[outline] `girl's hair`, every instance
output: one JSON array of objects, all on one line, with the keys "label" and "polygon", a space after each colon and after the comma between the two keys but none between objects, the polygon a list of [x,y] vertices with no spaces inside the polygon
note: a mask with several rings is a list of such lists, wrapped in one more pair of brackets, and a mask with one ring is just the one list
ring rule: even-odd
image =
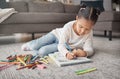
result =
[{"label": "girl's hair", "polygon": [[93,21],[95,24],[97,20],[99,15],[100,15],[100,10],[89,6],[87,6],[84,4],[82,4],[80,9],[78,13],[78,18],[84,17],[85,19]]}]

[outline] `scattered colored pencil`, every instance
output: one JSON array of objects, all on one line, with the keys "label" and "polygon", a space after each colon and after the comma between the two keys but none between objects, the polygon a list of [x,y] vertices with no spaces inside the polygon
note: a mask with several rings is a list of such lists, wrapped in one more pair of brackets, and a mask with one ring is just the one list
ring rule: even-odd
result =
[{"label": "scattered colored pencil", "polygon": [[74,72],[78,75],[84,74],[90,72],[97,70],[96,68],[90,68],[86,69],[77,71]]}]

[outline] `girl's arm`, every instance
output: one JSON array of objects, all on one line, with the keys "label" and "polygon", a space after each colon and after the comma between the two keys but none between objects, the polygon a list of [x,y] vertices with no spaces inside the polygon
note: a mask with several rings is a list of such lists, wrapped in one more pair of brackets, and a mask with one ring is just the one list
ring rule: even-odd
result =
[{"label": "girl's arm", "polygon": [[66,45],[65,45],[69,38],[69,31],[68,24],[65,24],[63,28],[62,27],[62,32],[60,37],[58,47],[58,51],[65,56],[67,56],[65,55],[69,52],[66,48]]},{"label": "girl's arm", "polygon": [[92,30],[88,35],[86,40],[85,41],[84,45],[83,43],[83,48],[81,49],[75,49],[71,52],[75,55],[73,56],[80,57],[84,57],[91,56],[93,53],[93,43],[92,39],[93,35],[92,37]]},{"label": "girl's arm", "polygon": [[87,52],[86,53],[86,56],[90,56],[93,55],[94,51],[93,50],[93,34],[91,30],[90,34],[85,42],[85,44],[83,46],[83,51]]}]

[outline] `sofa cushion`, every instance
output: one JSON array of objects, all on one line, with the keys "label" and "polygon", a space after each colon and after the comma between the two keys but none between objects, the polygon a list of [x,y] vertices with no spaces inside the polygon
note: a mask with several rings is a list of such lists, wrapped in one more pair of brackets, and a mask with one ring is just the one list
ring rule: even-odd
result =
[{"label": "sofa cushion", "polygon": [[14,2],[10,2],[8,3],[8,7],[13,8],[17,11],[20,12],[28,12],[28,9],[27,2],[21,1],[16,1]]},{"label": "sofa cushion", "polygon": [[79,9],[80,9],[80,5],[70,5],[66,4],[64,5],[65,11],[65,13],[78,13]]},{"label": "sofa cushion", "polygon": [[109,11],[105,11],[101,13],[98,19],[98,21],[120,21],[120,12],[113,12]]},{"label": "sofa cushion", "polygon": [[58,2],[29,2],[28,4],[29,8],[29,12],[53,12],[60,13],[64,13],[64,5],[62,3]]},{"label": "sofa cushion", "polygon": [[70,14],[66,13],[39,13],[35,12],[37,13],[33,12],[35,13],[30,12],[26,13],[27,12],[21,13],[23,12],[15,14],[14,14],[8,18],[3,22],[1,23],[4,24],[20,24],[21,23],[26,24],[30,23],[28,24],[43,24],[41,23],[45,24],[49,23],[51,24],[54,23],[52,24],[66,23],[67,22],[75,19],[76,14],[72,14],[68,13]]}]

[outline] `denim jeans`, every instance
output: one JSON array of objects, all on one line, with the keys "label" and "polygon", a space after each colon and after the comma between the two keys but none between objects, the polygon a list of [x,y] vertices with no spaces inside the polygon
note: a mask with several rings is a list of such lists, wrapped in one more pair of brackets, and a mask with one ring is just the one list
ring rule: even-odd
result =
[{"label": "denim jeans", "polygon": [[58,50],[58,40],[54,34],[50,33],[47,34],[37,39],[31,41],[27,43],[32,50],[36,52],[38,53],[36,54],[38,54],[42,57],[47,55],[51,53],[57,52]]}]

